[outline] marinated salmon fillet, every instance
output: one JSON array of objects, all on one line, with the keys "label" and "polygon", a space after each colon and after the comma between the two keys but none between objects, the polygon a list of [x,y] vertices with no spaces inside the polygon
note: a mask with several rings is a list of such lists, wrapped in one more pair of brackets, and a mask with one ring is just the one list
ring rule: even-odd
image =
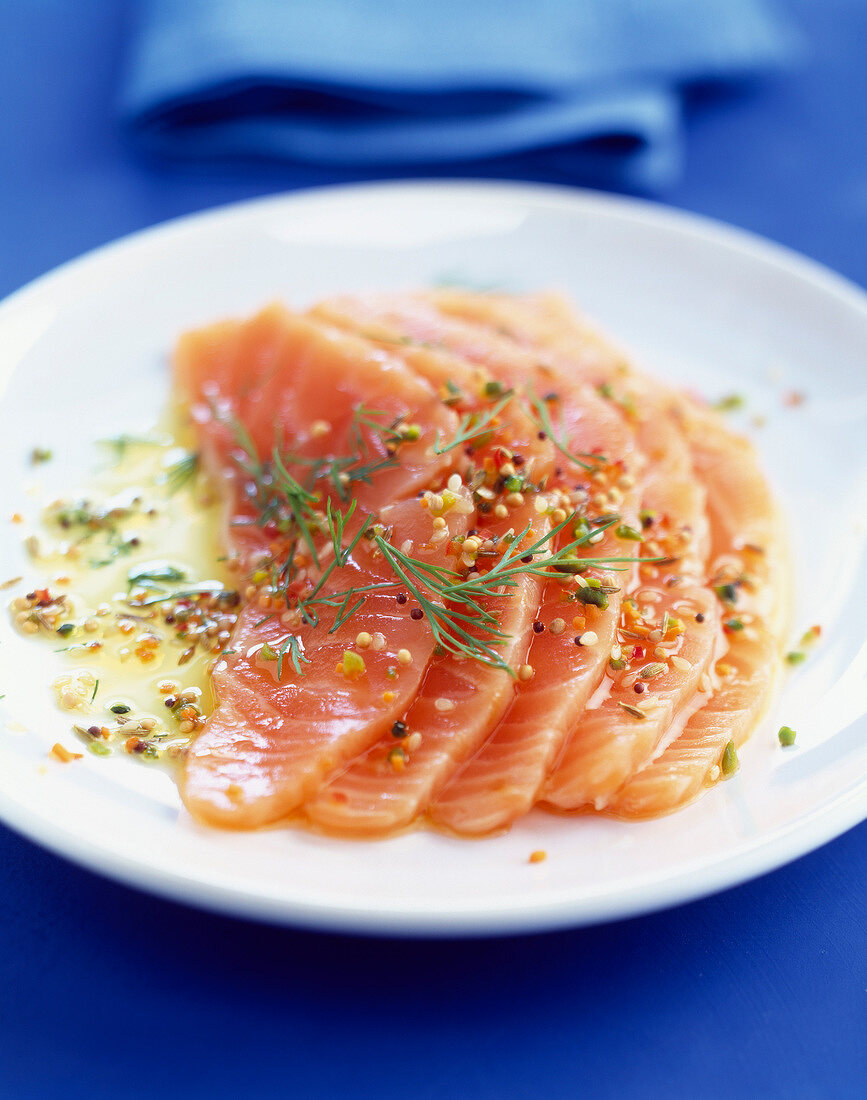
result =
[{"label": "marinated salmon fillet", "polygon": [[[590,803],[598,809],[626,778],[660,751],[672,730],[709,695],[697,695],[698,687],[709,674],[720,647],[716,601],[696,589],[672,591],[671,584],[681,585],[684,578],[701,579],[709,544],[704,489],[694,476],[690,452],[680,429],[681,410],[674,396],[625,374],[619,357],[574,323],[562,318],[558,307],[549,311],[544,299],[532,303],[522,302],[517,311],[538,348],[549,355],[549,369],[556,378],[571,370],[575,376],[590,371],[610,397],[613,379],[618,382],[621,407],[630,412],[648,466],[642,489],[643,514],[653,530],[642,543],[643,553],[672,559],[670,568],[641,567],[643,573],[655,574],[655,583],[642,596],[656,604],[660,621],[673,606],[687,606],[691,595],[704,622],[689,625],[688,638],[660,639],[664,652],[645,663],[641,672],[656,669],[652,709],[627,693],[636,686],[649,689],[650,684],[631,673],[612,677],[608,695],[583,716],[576,710],[562,753],[544,787],[543,799],[556,807],[574,809]],[[505,298],[488,303],[498,326],[506,330]],[[516,798],[514,782],[503,774],[497,776],[495,786],[508,789],[517,803],[530,801],[527,792]],[[454,311],[463,308],[454,295],[444,294]],[[472,761],[468,769],[486,770],[483,761]],[[466,828],[469,815],[455,808]],[[478,320],[485,315],[476,309],[470,316]],[[582,354],[588,342],[592,344],[592,353]],[[487,810],[481,817],[489,821],[494,814]],[[672,656],[680,668],[667,663]],[[681,621],[672,610],[670,619]]]},{"label": "marinated salmon fillet", "polygon": [[[558,581],[547,584],[536,619],[541,629],[532,635],[527,659],[533,677],[521,687],[506,715],[479,749],[453,777],[427,811],[434,823],[460,833],[481,834],[504,828],[532,807],[546,777],[560,753],[566,736],[602,682],[611,647],[615,642],[621,591],[615,584],[591,590],[605,592],[606,607],[577,603]],[[615,551],[615,538],[610,536],[595,548],[605,554]],[[600,581],[616,579],[597,569],[584,575]]]},{"label": "marinated salmon fillet", "polygon": [[[601,680],[613,640],[622,589],[608,576],[605,612],[590,603],[582,604],[556,583],[548,586],[528,658],[534,677],[516,696],[507,716],[429,810],[429,816],[439,824],[458,829],[450,815],[459,816],[463,831],[487,832],[529,808],[567,733]],[[622,483],[614,498],[623,517],[633,524],[637,523],[633,470],[639,466],[630,430],[622,423],[622,418],[581,381],[577,372],[538,371],[538,359],[497,332],[467,319],[444,317],[425,299],[382,294],[340,298],[319,305],[316,314],[388,345],[404,338],[407,361],[422,365],[432,357],[450,369],[455,357],[494,373],[502,383],[526,390],[544,384],[543,394],[556,390],[557,403],[549,402],[549,416],[556,425],[557,437],[571,454],[601,453],[602,446],[620,456],[617,468],[609,471],[611,484]],[[609,529],[594,550],[602,557],[623,554],[623,545]],[[597,639],[593,645],[574,645],[575,612],[580,609],[590,621],[578,632]],[[469,795],[470,786],[482,806],[475,814]],[[587,488],[601,488],[600,482],[587,482]],[[569,462],[558,454],[562,468]],[[519,782],[518,765],[525,770]],[[558,471],[561,481],[568,471]]]},{"label": "marinated salmon fillet", "polygon": [[772,575],[781,544],[777,515],[752,451],[707,410],[635,371],[623,354],[554,294],[517,296],[444,290],[336,296],[299,315],[274,304],[249,320],[225,322],[183,336],[174,359],[178,390],[189,405],[205,466],[225,501],[225,538],[244,598],[235,633],[213,676],[217,707],[187,752],[180,783],[184,803],[197,820],[244,829],[292,816],[327,831],[352,836],[384,836],[423,820],[454,833],[476,835],[502,830],[534,806],[650,817],[688,800],[717,775],[724,746],[747,737],[762,710],[784,602]]},{"label": "marinated salmon fillet", "polygon": [[[368,646],[363,652],[364,674],[356,675],[344,656],[355,648],[359,625],[351,620],[335,629],[337,611],[324,606],[315,627],[289,612],[271,615],[256,602],[243,608],[230,645],[234,652],[219,660],[212,681],[219,704],[189,751],[179,784],[186,807],[196,818],[229,827],[246,828],[282,818],[306,799],[330,773],[369,746],[405,712],[416,693],[434,649],[435,639],[400,609],[392,590],[368,596],[364,620],[370,634],[388,641],[383,646]],[[402,542],[409,538],[423,546],[431,520],[415,500],[383,508],[382,518],[396,529]],[[390,570],[361,541],[349,566],[342,571],[346,588],[390,582]],[[450,534],[461,534],[466,530],[467,514],[450,513]],[[433,564],[443,564],[443,550],[434,547],[424,556]],[[285,643],[292,638],[298,654],[297,665]]]},{"label": "marinated salmon fillet", "polygon": [[[304,809],[310,820],[333,831],[355,834],[386,833],[405,826],[422,814],[459,763],[481,744],[513,699],[516,687],[506,671],[447,654],[432,660],[417,695],[397,729],[392,730],[344,772],[326,784]],[[499,650],[503,662],[517,669],[524,664],[540,599],[540,580],[524,573],[509,596],[499,617],[500,627],[509,639]],[[481,606],[491,612],[503,598],[492,593]],[[530,514],[515,518],[531,520]]]},{"label": "marinated salmon fillet", "polygon": [[[388,432],[372,431],[373,412],[359,424],[358,409],[375,409],[380,424],[427,417],[399,448],[400,460],[363,479],[356,464],[341,464],[341,473],[358,476],[354,499],[369,510],[381,503],[381,518],[397,532],[396,543],[425,547],[430,536],[430,516],[415,501],[400,506],[389,501],[411,494],[448,470],[451,460],[428,452],[436,431],[455,433],[458,420],[424,381],[384,354],[371,354],[364,344],[273,306],[248,322],[223,324],[183,337],[176,354],[178,382],[194,401],[192,411],[209,464],[227,479],[228,541],[234,550],[285,552],[285,530],[293,520],[292,507],[279,511],[280,470],[263,466],[282,437],[292,441],[293,460],[285,464],[302,479],[308,470],[302,460],[317,455],[339,458],[357,448],[365,467],[386,461]],[[241,612],[229,655],[220,660],[213,677],[219,706],[188,754],[180,784],[185,803],[195,816],[225,825],[249,827],[286,815],[332,770],[373,742],[409,704],[436,643],[430,633],[411,629],[406,616],[395,614],[394,596],[376,593],[367,596],[366,617],[371,632],[389,638],[389,646],[367,656],[365,676],[356,682],[336,677],[335,666],[358,632],[356,624],[337,627],[334,608],[324,607],[315,626],[288,609],[272,615],[269,596]],[[345,571],[344,588],[394,582],[394,575],[360,543]],[[393,686],[387,673],[402,648],[412,657],[399,685]],[[444,519],[451,534],[462,534],[468,527],[469,507]],[[311,537],[326,568],[330,546],[321,532]],[[261,649],[282,654],[280,676],[275,680],[276,661],[261,662]],[[431,547],[431,560],[445,565],[444,542]],[[294,664],[286,640],[299,654]],[[246,447],[240,462],[232,456]],[[362,445],[351,438],[358,430]]]},{"label": "marinated salmon fillet", "polygon": [[763,628],[750,637],[738,637],[733,640],[725,657],[728,672],[712,697],[688,721],[683,730],[658,758],[636,772],[607,803],[607,813],[626,818],[646,818],[668,813],[692,801],[709,781],[720,776],[720,762],[727,744],[731,742],[738,748],[746,740],[765,708],[773,679],[772,670],[779,661],[779,645]]},{"label": "marinated salmon fillet", "polygon": [[[616,790],[636,771],[662,750],[666,737],[673,736],[693,710],[706,702],[712,692],[711,670],[719,645],[719,614],[712,594],[701,588],[689,587],[666,591],[662,602],[653,605],[656,612],[675,620],[684,632],[659,655],[642,645],[645,656],[633,662],[638,667],[612,679],[610,692],[598,707],[584,712],[539,795],[545,804],[566,811],[590,806],[602,810]],[[635,687],[647,689],[641,694],[635,694]],[[669,642],[670,634],[661,639]]]},{"label": "marinated salmon fillet", "polygon": [[713,585],[733,584],[733,599],[725,599],[725,606],[736,613],[742,610],[759,617],[772,633],[780,634],[787,624],[789,608],[785,593],[789,583],[789,558],[782,519],[761,469],[753,446],[745,439],[728,430],[713,414],[686,401],[683,422],[697,477],[707,491],[709,524],[712,533],[711,564],[708,575]]},{"label": "marinated salmon fillet", "polygon": [[[500,668],[492,668],[449,654],[433,660],[417,697],[398,727],[399,738],[387,735],[320,791],[304,810],[311,821],[330,830],[356,834],[389,832],[408,824],[425,809],[459,763],[485,739],[516,695],[515,682]],[[454,407],[479,413],[479,394],[490,393],[501,412],[496,448],[483,444],[474,454],[475,461],[494,463],[497,452],[508,449],[509,461],[500,463],[506,477],[531,476],[535,482],[547,483],[554,473],[554,449],[517,396],[509,401],[507,385],[485,365],[463,355],[457,341],[448,342],[436,328],[436,318],[424,316],[422,329],[417,315],[431,312],[401,297],[347,298],[321,304],[313,313],[374,343],[394,348],[407,364],[440,389],[441,396]],[[503,661],[516,669],[524,664],[541,596],[542,581],[528,574],[506,595],[491,595],[481,606],[491,610],[500,606],[500,625],[509,640],[498,649]],[[528,542],[539,538],[548,528],[548,519],[527,500],[499,509],[506,514],[500,518],[491,511],[478,515],[476,535],[484,545],[529,528]]]},{"label": "marinated salmon fillet", "polygon": [[[207,465],[218,484],[227,477],[234,481],[243,480],[245,471],[229,457],[251,443],[258,459],[267,462],[276,446],[298,458],[287,463],[288,472],[303,482],[314,459],[358,458],[356,462],[340,464],[351,481],[353,499],[366,511],[413,495],[453,465],[451,454],[436,455],[430,450],[437,433],[450,438],[457,430],[457,416],[439,398],[431,386],[394,356],[370,349],[363,341],[274,304],[247,321],[225,321],[181,336],[175,355],[175,383],[190,411]],[[400,443],[400,461],[387,466],[388,425],[401,419],[419,429]],[[232,506],[249,505],[243,493],[227,495]],[[239,541],[238,525],[228,536],[233,545]]]},{"label": "marinated salmon fillet", "polygon": [[720,760],[728,743],[740,748],[767,707],[780,659],[779,631],[786,618],[787,558],[781,520],[759,468],[754,450],[747,441],[735,436],[704,410],[689,404],[685,411],[686,431],[699,477],[708,491],[710,524],[714,557],[708,570],[722,593],[731,623],[739,628],[729,630],[729,648],[719,666],[720,683],[712,698],[687,723],[683,731],[659,757],[633,775],[608,803],[608,812],[623,817],[650,817],[673,811],[694,799],[707,784],[720,776]]},{"label": "marinated salmon fillet", "polygon": [[[612,673],[611,693],[599,706],[581,717],[569,737],[563,753],[546,782],[541,796],[547,804],[563,809],[578,809],[588,804],[599,810],[629,776],[659,753],[675,725],[710,696],[713,662],[722,650],[718,602],[713,594],[695,584],[703,568],[707,545],[704,492],[695,483],[687,447],[660,410],[639,429],[639,436],[654,436],[648,463],[649,475],[643,488],[643,514],[651,521],[641,545],[642,553],[655,562],[640,566],[635,588],[631,592],[619,642],[621,650],[633,656],[628,669]],[[696,698],[704,682],[704,694]]]}]

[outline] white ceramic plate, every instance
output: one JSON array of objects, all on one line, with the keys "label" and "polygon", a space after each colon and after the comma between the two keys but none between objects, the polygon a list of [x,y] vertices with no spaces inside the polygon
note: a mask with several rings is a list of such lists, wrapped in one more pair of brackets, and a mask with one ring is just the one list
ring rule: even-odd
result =
[{"label": "white ceramic plate", "polygon": [[[516,290],[563,287],[650,371],[713,396],[738,391],[767,424],[754,433],[790,517],[797,572],[795,629],[820,621],[826,636],[817,653],[786,684],[779,702],[743,752],[740,773],[676,816],[641,824],[532,814],[505,836],[465,842],[422,831],[381,842],[344,842],[286,828],[241,836],[197,828],[183,812],[169,777],[127,759],[86,757],[72,766],[46,764],[48,747],[68,732],[69,719],[53,708],[48,684],[56,673],[43,649],[17,637],[3,616],[1,643],[4,732],[0,733],[0,815],[11,827],[79,863],[139,887],[195,904],[277,922],[372,933],[480,934],[575,925],[635,914],[704,895],[773,868],[823,843],[867,816],[867,646],[864,642],[867,392],[865,295],[835,275],[781,248],[704,220],[636,201],[544,187],[438,183],[362,186],[279,197],[188,218],[120,241],[41,279],[0,305],[0,446],[6,472],[0,492],[0,518],[26,508],[29,449],[50,439],[63,461],[52,463],[51,476],[73,481],[92,463],[92,439],[150,425],[166,395],[167,354],[180,330],[228,314],[243,314],[276,297],[299,305],[340,289],[416,286],[450,275]],[[5,529],[0,580],[28,570],[13,526]],[[798,729],[798,747],[783,753],[775,735],[782,721]],[[791,389],[807,395],[796,409],[783,402]],[[546,848],[547,862],[530,865],[528,855]]]}]

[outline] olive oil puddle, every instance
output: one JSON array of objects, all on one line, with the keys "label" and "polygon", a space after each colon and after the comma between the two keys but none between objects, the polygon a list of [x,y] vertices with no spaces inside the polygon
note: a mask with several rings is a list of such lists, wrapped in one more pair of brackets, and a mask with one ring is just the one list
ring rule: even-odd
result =
[{"label": "olive oil puddle", "polygon": [[[40,582],[36,588],[24,588],[24,582],[6,584],[13,624],[35,642],[63,653],[69,667],[53,682],[59,708],[70,720],[69,735],[54,753],[65,760],[64,748],[106,756],[121,753],[174,769],[190,741],[215,706],[210,675],[233,630],[238,599],[218,537],[222,509],[200,469],[187,432],[169,409],[156,427],[141,437],[121,436],[96,444],[99,468],[80,494],[59,500],[48,498],[33,533],[24,540]],[[50,485],[50,460],[43,456],[45,480]]]}]

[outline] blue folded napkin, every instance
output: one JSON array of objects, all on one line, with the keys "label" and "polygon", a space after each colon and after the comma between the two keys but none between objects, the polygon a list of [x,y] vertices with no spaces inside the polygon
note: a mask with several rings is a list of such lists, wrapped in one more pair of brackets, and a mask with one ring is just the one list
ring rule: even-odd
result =
[{"label": "blue folded napkin", "polygon": [[144,0],[122,101],[123,117],[138,142],[153,152],[187,158],[257,157],[359,171],[462,165],[506,158],[547,163],[579,181],[630,188],[657,189],[677,174],[682,141],[682,98],[688,85],[747,78],[785,64],[793,54],[794,35],[761,0],[466,0]]}]

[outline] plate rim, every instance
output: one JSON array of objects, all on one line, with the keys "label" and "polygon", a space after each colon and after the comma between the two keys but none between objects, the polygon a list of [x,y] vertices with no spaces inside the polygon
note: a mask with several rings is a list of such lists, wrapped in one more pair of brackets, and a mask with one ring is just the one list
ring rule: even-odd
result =
[{"label": "plate rim", "polygon": [[[357,934],[399,936],[482,936],[546,931],[632,917],[705,897],[778,868],[826,844],[867,818],[867,781],[866,777],[818,808],[715,859],[697,874],[692,862],[670,877],[601,891],[600,897],[532,895],[489,909],[481,902],[425,910],[388,904],[387,909],[355,899],[343,906],[330,899],[326,903],[255,894],[207,875],[190,878],[156,862],[148,863],[101,846],[94,837],[84,840],[34,813],[0,786],[0,820],[22,836],[86,869],[164,898],[221,913],[283,925]],[[762,262],[778,274],[796,278],[867,319],[867,293],[852,280],[782,244],[712,218],[647,199],[556,185],[504,181],[424,179],[354,183],[289,191],[222,205],[174,218],[112,240],[58,266],[8,295],[0,304],[0,318],[111,261],[113,256],[209,225],[312,201],[334,201],[410,192],[420,196],[468,198],[487,193],[495,202],[504,200],[573,213],[612,215],[678,233]]]},{"label": "plate rim", "polygon": [[[528,899],[502,904],[495,911],[473,904],[447,908],[405,908],[392,904],[386,909],[354,901],[343,906],[335,901],[293,900],[256,894],[216,881],[210,875],[191,878],[154,863],[145,863],[89,842],[87,849],[76,845],[75,839],[41,818],[28,817],[27,810],[0,789],[0,821],[19,835],[87,870],[131,888],[172,901],[226,916],[299,929],[381,937],[418,938],[469,938],[549,932],[624,920],[690,903],[745,884],[818,849],[861,823],[867,815],[867,780],[791,824],[756,839],[705,866],[698,857],[675,875],[655,882],[640,880],[625,888],[601,891],[597,898],[575,897]],[[822,827],[809,829],[818,821]]]}]

